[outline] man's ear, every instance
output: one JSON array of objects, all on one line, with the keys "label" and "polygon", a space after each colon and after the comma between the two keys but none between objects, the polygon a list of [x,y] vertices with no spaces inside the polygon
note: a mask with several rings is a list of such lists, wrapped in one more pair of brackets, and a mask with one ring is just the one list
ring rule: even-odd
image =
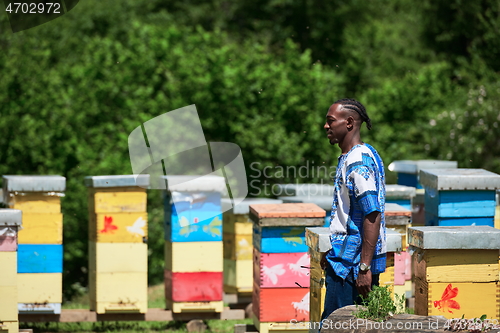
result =
[{"label": "man's ear", "polygon": [[354,128],[355,122],[354,118],[352,116],[348,116],[346,119],[346,126],[349,131],[350,131]]}]

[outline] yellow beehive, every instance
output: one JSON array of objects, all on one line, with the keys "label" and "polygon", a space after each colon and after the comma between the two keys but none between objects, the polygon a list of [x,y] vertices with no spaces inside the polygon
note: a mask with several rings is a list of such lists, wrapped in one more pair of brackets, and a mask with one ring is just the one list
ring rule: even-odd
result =
[{"label": "yellow beehive", "polygon": [[0,275],[0,323],[6,321],[18,321],[17,306],[17,252],[13,251],[0,251],[0,267],[2,267],[2,271]]},{"label": "yellow beehive", "polygon": [[[223,246],[222,242],[218,241],[210,242],[172,242],[166,241],[164,246],[165,262],[165,269],[174,272],[221,272],[223,269],[223,255],[222,257]],[[189,261],[185,259],[189,257]]]},{"label": "yellow beehive", "polygon": [[28,192],[20,194],[16,194],[14,191],[9,197],[8,203],[7,203],[10,208],[22,210],[24,214],[25,213],[34,213],[53,214],[57,214],[61,212],[61,205],[60,194],[54,194],[46,192]]},{"label": "yellow beehive", "polygon": [[23,230],[20,231],[18,235],[18,240],[19,244],[62,244],[63,240],[63,216],[59,213],[23,213]]},{"label": "yellow beehive", "polygon": [[146,242],[148,233],[146,208],[147,200],[146,189],[137,186],[139,180],[141,186],[147,187],[150,177],[136,178],[132,174],[124,176],[106,176],[86,177],[85,183],[89,188],[89,287],[90,309],[100,314],[105,313],[147,313],[147,258],[148,250]]},{"label": "yellow beehive", "polygon": [[325,279],[325,273],[320,264],[322,253],[318,252],[314,250],[310,249],[309,251],[310,259],[310,322],[320,322],[321,318],[324,308],[324,304],[326,292]]},{"label": "yellow beehive", "polygon": [[17,245],[16,240],[17,236],[17,232],[22,223],[22,211],[13,209],[0,209],[0,229],[1,233],[0,240],[0,268],[1,266],[0,276],[0,331],[11,333],[18,333],[18,297],[17,274]]},{"label": "yellow beehive", "polygon": [[442,315],[449,319],[456,318],[478,318],[485,314],[490,318],[499,318],[500,295],[499,280],[498,250],[500,246],[500,230],[485,226],[431,227],[410,228],[409,236],[411,245],[415,246],[417,250],[413,255],[413,260],[415,287],[415,313],[419,315]]},{"label": "yellow beehive", "polygon": [[[309,302],[310,309],[309,314],[311,323],[319,323],[324,309],[324,304],[326,295],[325,276],[325,271],[322,269],[320,264],[322,256],[331,249],[329,228],[323,227],[316,227],[314,228],[306,228],[306,243],[309,248],[308,252],[310,257],[310,297]],[[299,325],[297,329],[301,329]]]},{"label": "yellow beehive", "polygon": [[18,297],[18,303],[62,303],[62,273],[25,273],[17,275]]},{"label": "yellow beehive", "polygon": [[253,278],[253,260],[236,260],[224,259],[224,292],[229,293],[251,294],[252,290]]},{"label": "yellow beehive", "polygon": [[[54,308],[54,313],[62,301],[62,261],[63,219],[61,212],[61,198],[66,186],[66,177],[51,175],[49,176],[3,176],[4,199],[8,206],[23,211],[23,228],[18,232],[17,239],[23,248],[17,269],[20,272],[17,277],[17,285],[19,309],[26,305],[25,303],[59,303],[50,305]],[[48,251],[37,257],[33,256],[24,261],[27,249],[39,248],[41,252]],[[53,254],[57,255],[50,261],[45,259]],[[40,253],[36,249],[33,254]],[[46,271],[53,273],[40,273]]]},{"label": "yellow beehive", "polygon": [[89,229],[89,240],[98,242],[111,243],[143,243],[147,237],[147,219],[148,217],[146,212],[134,212],[132,213],[108,213],[90,214]]},{"label": "yellow beehive", "polygon": [[243,234],[223,233],[224,247],[224,258],[232,260],[252,260],[253,256],[252,233],[248,234]]}]

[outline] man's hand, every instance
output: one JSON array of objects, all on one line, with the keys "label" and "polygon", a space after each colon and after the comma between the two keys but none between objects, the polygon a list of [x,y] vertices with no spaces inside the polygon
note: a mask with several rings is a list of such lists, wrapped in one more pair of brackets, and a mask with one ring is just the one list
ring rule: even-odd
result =
[{"label": "man's hand", "polygon": [[323,270],[325,270],[327,266],[328,262],[327,261],[326,256],[328,252],[327,250],[327,252],[323,252],[320,262],[320,265]]},{"label": "man's hand", "polygon": [[356,287],[358,291],[363,297],[367,297],[368,292],[371,291],[372,277],[372,273],[371,271],[363,272],[359,271],[358,277],[356,281]]}]

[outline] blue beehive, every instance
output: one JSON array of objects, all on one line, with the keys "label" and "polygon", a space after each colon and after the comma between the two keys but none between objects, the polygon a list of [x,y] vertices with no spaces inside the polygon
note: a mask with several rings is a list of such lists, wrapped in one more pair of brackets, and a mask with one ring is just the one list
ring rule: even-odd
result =
[{"label": "blue beehive", "polygon": [[481,169],[428,169],[420,171],[420,180],[425,189],[425,209],[426,225],[431,226],[464,226],[477,225],[494,226],[495,206],[495,190],[500,187],[500,175]]},{"label": "blue beehive", "polygon": [[221,194],[225,189],[225,180],[221,177],[212,176],[198,177],[200,178],[190,177],[195,181],[193,182],[185,176],[166,176],[165,179],[170,180],[169,186],[169,190],[164,193],[164,216],[165,240],[174,242],[222,241],[222,219]]},{"label": "blue beehive", "polygon": [[401,160],[392,162],[388,167],[389,170],[397,173],[398,177],[397,183],[400,185],[411,186],[419,189],[423,188],[419,179],[419,174],[420,170],[425,169],[457,168],[457,161],[427,160]]}]

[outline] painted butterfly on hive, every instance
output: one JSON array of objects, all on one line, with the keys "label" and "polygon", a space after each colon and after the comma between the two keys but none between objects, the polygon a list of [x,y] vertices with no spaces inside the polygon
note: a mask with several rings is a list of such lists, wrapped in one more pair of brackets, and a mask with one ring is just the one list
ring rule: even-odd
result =
[{"label": "painted butterfly on hive", "polygon": [[304,232],[305,231],[300,229],[296,228],[298,229],[292,229],[288,232],[282,232],[281,236],[285,242],[291,245],[295,246],[304,244],[304,240],[300,237]]},{"label": "painted butterfly on hive", "polygon": [[221,230],[222,222],[217,215],[208,225],[203,226],[203,231],[210,234],[212,236],[220,236],[221,234]]},{"label": "painted butterfly on hive", "polygon": [[303,297],[301,301],[297,302],[292,302],[292,305],[294,308],[298,313],[309,314],[310,309],[309,305],[310,299],[310,294],[308,291],[307,294]]},{"label": "painted butterfly on hive", "polygon": [[128,232],[136,236],[137,237],[143,237],[145,236],[145,232],[143,228],[146,226],[146,220],[142,218],[142,216],[136,220],[132,226],[127,226],[126,228]]},{"label": "painted butterfly on hive", "polygon": [[458,294],[458,287],[452,288],[452,283],[448,284],[443,293],[440,300],[436,301],[434,301],[434,307],[436,307],[441,311],[445,312],[446,309],[449,313],[453,313],[452,309],[460,310],[460,305],[457,301],[453,300]]},{"label": "painted butterfly on hive", "polygon": [[101,231],[100,229],[100,233],[114,233],[114,231],[118,229],[118,226],[114,225],[113,224],[113,220],[112,216],[104,216],[104,227]]},{"label": "painted butterfly on hive", "polygon": [[278,281],[278,276],[284,275],[283,274],[287,271],[283,268],[284,264],[278,264],[271,267],[264,266],[262,267],[264,278],[270,281],[274,285],[276,285]]}]

